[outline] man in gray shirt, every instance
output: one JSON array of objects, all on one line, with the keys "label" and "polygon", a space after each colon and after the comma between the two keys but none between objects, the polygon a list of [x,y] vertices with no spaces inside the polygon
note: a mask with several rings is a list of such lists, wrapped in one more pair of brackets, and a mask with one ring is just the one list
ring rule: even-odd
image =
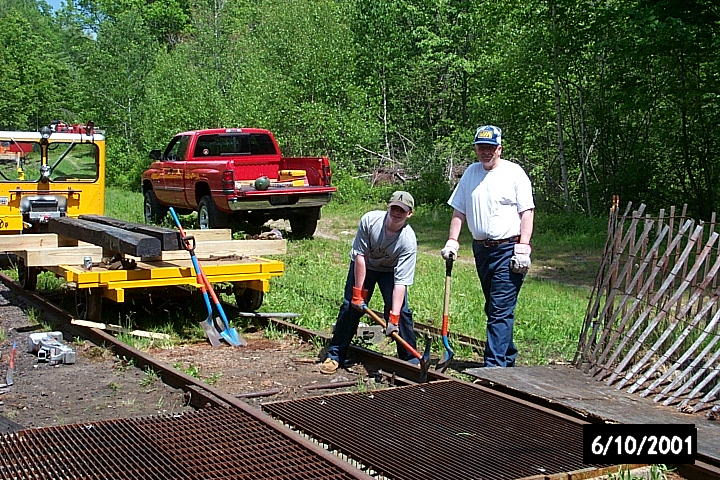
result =
[{"label": "man in gray shirt", "polygon": [[[372,211],[365,214],[361,219],[350,253],[351,260],[345,287],[344,300],[340,309],[326,359],[319,369],[323,374],[333,374],[345,360],[346,352],[355,334],[364,310],[377,284],[384,301],[384,315],[387,322],[386,336],[396,332],[413,348],[417,348],[413,327],[412,314],[407,301],[407,287],[413,283],[417,254],[417,243],[414,231],[407,223],[407,219],[413,214],[414,199],[408,192],[396,191],[391,197],[387,211]],[[397,348],[399,358],[415,364],[419,361],[406,349],[398,343]]]}]

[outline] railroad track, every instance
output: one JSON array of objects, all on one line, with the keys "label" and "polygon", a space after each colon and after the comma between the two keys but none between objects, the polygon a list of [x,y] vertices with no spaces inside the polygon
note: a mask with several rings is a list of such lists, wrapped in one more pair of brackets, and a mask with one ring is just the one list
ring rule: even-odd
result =
[{"label": "railroad track", "polygon": [[[319,440],[299,426],[304,418],[293,419],[291,414],[284,421],[286,426],[281,425],[276,419],[233,396],[174,368],[98,329],[74,326],[70,322],[72,315],[36,293],[26,291],[8,277],[0,273],[0,280],[17,295],[21,296],[28,305],[39,311],[48,323],[59,325],[74,337],[84,338],[97,345],[108,345],[116,355],[130,359],[140,369],[151,369],[159,373],[163,381],[173,387],[185,391],[192,406],[198,410],[198,418],[187,416],[189,422],[200,422],[193,427],[196,435],[206,438],[235,434],[227,429],[228,425],[252,423],[254,428],[261,432],[261,437],[274,445],[277,436],[293,444],[289,454],[294,461],[304,456],[307,466],[313,462],[331,478],[332,474],[339,478],[395,478],[383,476],[382,471],[392,471],[392,463],[380,469],[375,464],[383,462],[371,456],[360,462],[354,459],[358,454],[351,455],[340,445],[328,445],[326,440]],[[540,405],[534,402],[463,382],[431,369],[428,373],[428,382],[436,384],[441,391],[445,388],[456,389],[455,384],[469,389],[470,394],[491,395],[525,409],[530,409],[534,415],[545,418],[550,422],[567,422],[572,428],[585,423],[576,412],[559,409],[559,405]],[[397,359],[364,349],[353,347],[353,356],[369,370],[385,372],[395,385],[424,390],[420,382],[418,369]],[[720,469],[713,459],[702,458],[693,466],[681,466],[681,473],[687,478],[703,478],[720,479]],[[307,341],[328,340],[329,335],[310,330],[277,318],[257,317],[255,323],[270,323],[293,332]],[[152,421],[116,421],[119,432],[128,434],[147,428],[154,430],[168,428]],[[245,472],[254,463],[261,462],[262,453],[251,459],[241,459],[230,467],[230,471]],[[82,441],[82,432],[74,431],[72,426],[64,426],[70,440]],[[98,444],[93,458],[98,465],[104,462],[102,456],[109,454]],[[150,470],[154,464],[161,471],[168,466],[158,459],[143,459]],[[110,465],[106,476],[96,478],[125,478]],[[463,410],[467,391],[452,407]],[[225,419],[219,423],[213,423],[204,412],[212,412],[212,419]],[[266,468],[271,469],[277,459],[268,458]],[[422,445],[413,445],[420,455],[424,454]],[[226,309],[231,316],[234,312],[234,306],[226,305]],[[70,478],[55,472],[52,478]],[[176,432],[170,432],[165,440],[171,441]],[[2,464],[0,460],[0,477],[4,477]],[[156,478],[179,478],[176,471],[173,476]],[[405,413],[416,417],[417,411]],[[456,452],[462,460],[466,454]],[[44,439],[38,437],[37,441],[40,446]],[[190,464],[187,468],[202,468]],[[344,405],[345,411],[353,405]],[[243,449],[254,445],[241,445]],[[605,471],[598,465],[598,472]],[[141,435],[136,442],[144,440]],[[415,409],[424,407],[415,404]],[[174,469],[178,465],[170,462]]]}]

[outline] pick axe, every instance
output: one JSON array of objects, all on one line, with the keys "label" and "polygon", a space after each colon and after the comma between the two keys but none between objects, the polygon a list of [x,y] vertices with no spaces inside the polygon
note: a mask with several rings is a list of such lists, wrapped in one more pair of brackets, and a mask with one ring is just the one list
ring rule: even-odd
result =
[{"label": "pick axe", "polygon": [[[396,342],[408,350],[413,356],[419,360],[421,373],[420,374],[420,381],[424,383],[427,379],[427,374],[429,369],[430,363],[429,364],[430,356],[431,343],[426,339],[425,351],[422,355],[415,349],[396,332],[392,332],[391,336]],[[386,321],[366,306],[364,306],[364,312],[385,330],[387,327]]]}]

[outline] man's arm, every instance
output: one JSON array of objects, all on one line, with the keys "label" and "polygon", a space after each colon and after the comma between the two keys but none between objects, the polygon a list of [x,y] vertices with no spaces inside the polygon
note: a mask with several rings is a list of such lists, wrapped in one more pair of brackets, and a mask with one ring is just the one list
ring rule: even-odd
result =
[{"label": "man's arm", "polygon": [[366,265],[365,256],[359,254],[355,256],[354,274],[355,286],[358,288],[363,288],[364,282],[366,275]]},{"label": "man's arm", "polygon": [[525,244],[529,244],[532,236],[534,224],[534,209],[529,209],[520,213],[520,219],[521,223],[520,228],[520,243]]},{"label": "man's arm", "polygon": [[461,231],[462,225],[465,220],[466,216],[462,213],[455,209],[451,220],[448,238],[455,241],[459,243],[459,236]]},{"label": "man's arm", "polygon": [[401,285],[395,284],[393,288],[391,310],[391,312],[395,312],[399,313],[400,312],[405,299],[407,287],[406,285]]}]

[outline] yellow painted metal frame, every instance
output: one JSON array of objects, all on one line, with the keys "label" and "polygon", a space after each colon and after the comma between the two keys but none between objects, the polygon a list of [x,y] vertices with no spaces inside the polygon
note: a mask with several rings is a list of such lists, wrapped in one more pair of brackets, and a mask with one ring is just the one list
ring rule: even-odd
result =
[{"label": "yellow painted metal frame", "polygon": [[[77,288],[99,288],[104,296],[116,302],[124,302],[125,297],[124,290],[131,288],[141,288],[185,285],[200,288],[190,259],[168,262],[139,262],[134,270],[108,270],[102,267],[94,267],[92,271],[85,271],[81,266],[65,265],[46,268],[67,281],[76,283]],[[239,260],[204,260],[201,265],[210,283],[245,282],[247,287],[265,292],[269,291],[269,278],[282,275],[284,271],[284,262],[256,257],[249,257]]]}]

